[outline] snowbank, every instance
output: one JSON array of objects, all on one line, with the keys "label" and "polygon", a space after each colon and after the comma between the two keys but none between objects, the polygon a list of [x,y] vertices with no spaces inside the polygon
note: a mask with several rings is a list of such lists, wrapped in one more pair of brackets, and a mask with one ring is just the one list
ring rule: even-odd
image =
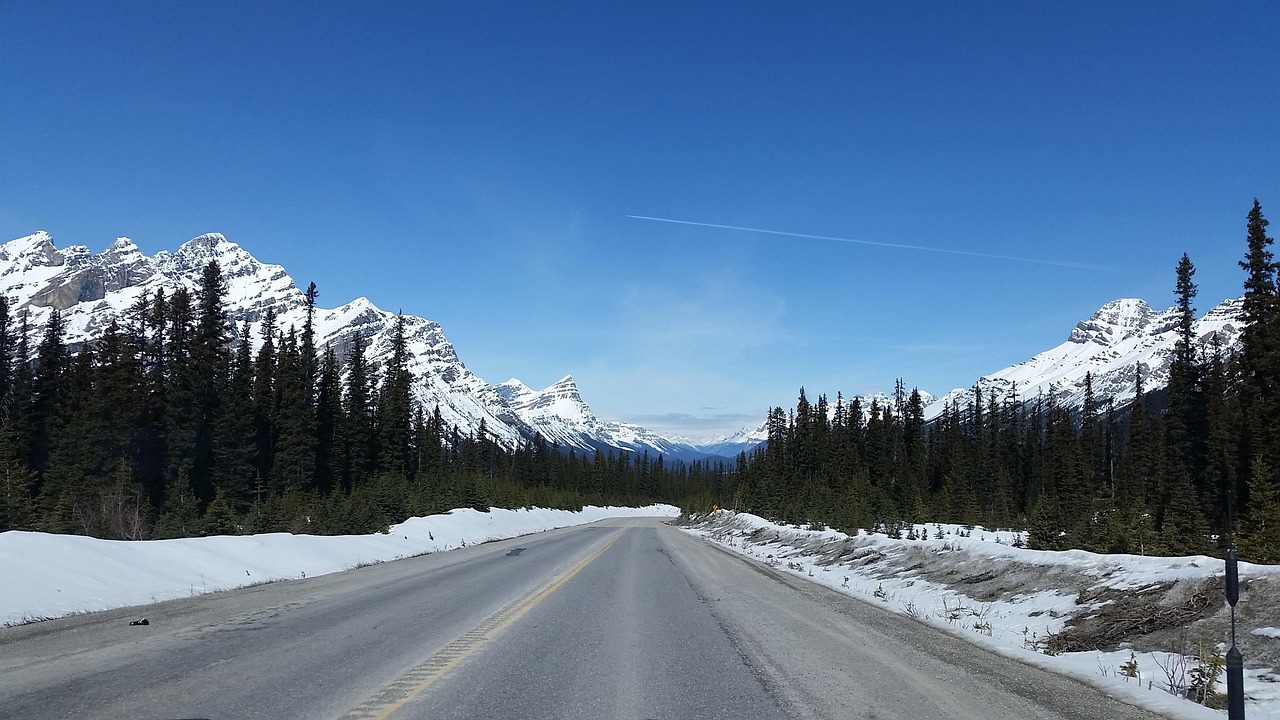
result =
[{"label": "snowbank", "polygon": [[588,507],[578,512],[545,509],[489,510],[458,509],[439,515],[412,518],[391,528],[387,534],[332,536],[295,535],[284,533],[145,541],[111,541],[79,536],[13,531],[0,534],[0,626],[79,613],[155,602],[271,581],[319,575],[371,564],[616,517],[675,516],[679,510],[666,504],[640,508]]}]

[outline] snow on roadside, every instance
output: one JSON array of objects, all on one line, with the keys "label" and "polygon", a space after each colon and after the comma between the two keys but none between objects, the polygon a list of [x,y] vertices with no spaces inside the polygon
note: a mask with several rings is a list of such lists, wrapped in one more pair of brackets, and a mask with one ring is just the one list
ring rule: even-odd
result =
[{"label": "snow on roadside", "polygon": [[[1054,656],[1044,653],[1044,638],[1063,629],[1071,615],[1098,608],[1107,600],[1090,600],[1106,589],[1134,592],[1171,581],[1208,579],[1223,574],[1222,560],[1202,556],[1177,558],[1095,554],[1077,550],[1053,552],[1024,549],[1025,533],[929,523],[911,528],[911,540],[863,531],[852,537],[834,530],[816,530],[778,525],[757,516],[721,510],[682,526],[685,530],[781,570],[937,626],[1010,657],[1085,681],[1129,702],[1176,718],[1221,720],[1226,714],[1171,695],[1165,666],[1173,670],[1182,662],[1181,677],[1186,678],[1194,663],[1163,652],[1065,652]],[[1245,668],[1246,711],[1250,720],[1280,720],[1280,676],[1271,668]],[[1280,567],[1240,563],[1240,577],[1280,576]],[[1280,629],[1268,627],[1255,629],[1252,634],[1268,638],[1280,637]],[[1122,667],[1133,658],[1137,677],[1127,677]],[[1219,677],[1218,691],[1225,692],[1225,675]]]},{"label": "snow on roadside", "polygon": [[284,533],[145,541],[112,541],[79,536],[17,531],[0,532],[0,626],[79,613],[150,603],[278,580],[320,575],[369,564],[451,549],[615,517],[676,516],[679,510],[667,504],[638,508],[588,506],[578,512],[547,509],[492,510],[456,509],[444,514],[412,518],[390,528],[387,534],[332,536],[295,535]]}]

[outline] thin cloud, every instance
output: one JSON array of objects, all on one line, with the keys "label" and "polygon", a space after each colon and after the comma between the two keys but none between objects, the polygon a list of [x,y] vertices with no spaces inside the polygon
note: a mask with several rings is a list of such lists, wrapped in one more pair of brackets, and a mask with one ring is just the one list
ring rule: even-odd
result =
[{"label": "thin cloud", "polygon": [[1132,271],[1100,265],[1002,255],[952,249],[872,241],[841,237],[810,234],[723,224],[699,222],[650,216],[628,215],[627,217],[634,219],[692,226],[713,228],[772,235],[841,242],[872,246],[949,254],[1042,265],[1119,273],[1128,273]]}]

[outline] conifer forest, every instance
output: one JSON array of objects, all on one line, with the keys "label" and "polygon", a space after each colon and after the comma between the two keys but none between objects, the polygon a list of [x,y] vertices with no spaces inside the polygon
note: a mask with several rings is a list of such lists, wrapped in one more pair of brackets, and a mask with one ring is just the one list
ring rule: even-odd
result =
[{"label": "conifer forest", "polygon": [[223,305],[227,287],[216,262],[206,266],[197,290],[151,294],[89,346],[68,348],[58,312],[40,329],[0,299],[0,528],[138,539],[281,531],[322,534],[375,532],[408,517],[459,508],[670,503],[695,512],[718,506],[851,532],[864,528],[904,533],[907,523],[944,522],[1026,530],[1033,548],[1145,554],[1217,554],[1232,537],[1243,560],[1280,563],[1280,278],[1259,202],[1247,215],[1243,273],[1243,329],[1238,347],[1203,346],[1193,334],[1196,268],[1185,254],[1175,268],[1173,288],[1179,337],[1170,361],[1168,386],[1143,392],[1122,407],[1087,390],[1083,408],[1062,407],[1045,397],[999,396],[974,387],[973,400],[926,423],[921,395],[900,381],[889,403],[800,393],[794,408],[768,411],[768,442],[733,461],[666,462],[664,458],[598,451],[592,456],[566,453],[536,437],[512,451],[499,446],[482,430],[464,435],[441,420],[439,409],[414,405],[401,323],[389,362],[371,367],[359,337],[341,358],[332,347],[317,347],[311,326],[280,328],[269,313],[256,342],[232,327]]}]

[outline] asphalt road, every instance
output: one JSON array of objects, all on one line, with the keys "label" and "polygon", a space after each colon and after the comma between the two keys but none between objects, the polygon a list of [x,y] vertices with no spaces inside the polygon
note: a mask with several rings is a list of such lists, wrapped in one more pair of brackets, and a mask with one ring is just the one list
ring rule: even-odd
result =
[{"label": "asphalt road", "polygon": [[[597,523],[304,580],[0,630],[0,718],[340,718],[350,720],[381,718],[856,718],[886,720],[956,719],[1135,720],[1159,717],[1114,701],[1088,686],[1001,657],[928,626],[747,561],[651,519]],[[133,628],[129,621],[145,614],[151,625]]]}]

